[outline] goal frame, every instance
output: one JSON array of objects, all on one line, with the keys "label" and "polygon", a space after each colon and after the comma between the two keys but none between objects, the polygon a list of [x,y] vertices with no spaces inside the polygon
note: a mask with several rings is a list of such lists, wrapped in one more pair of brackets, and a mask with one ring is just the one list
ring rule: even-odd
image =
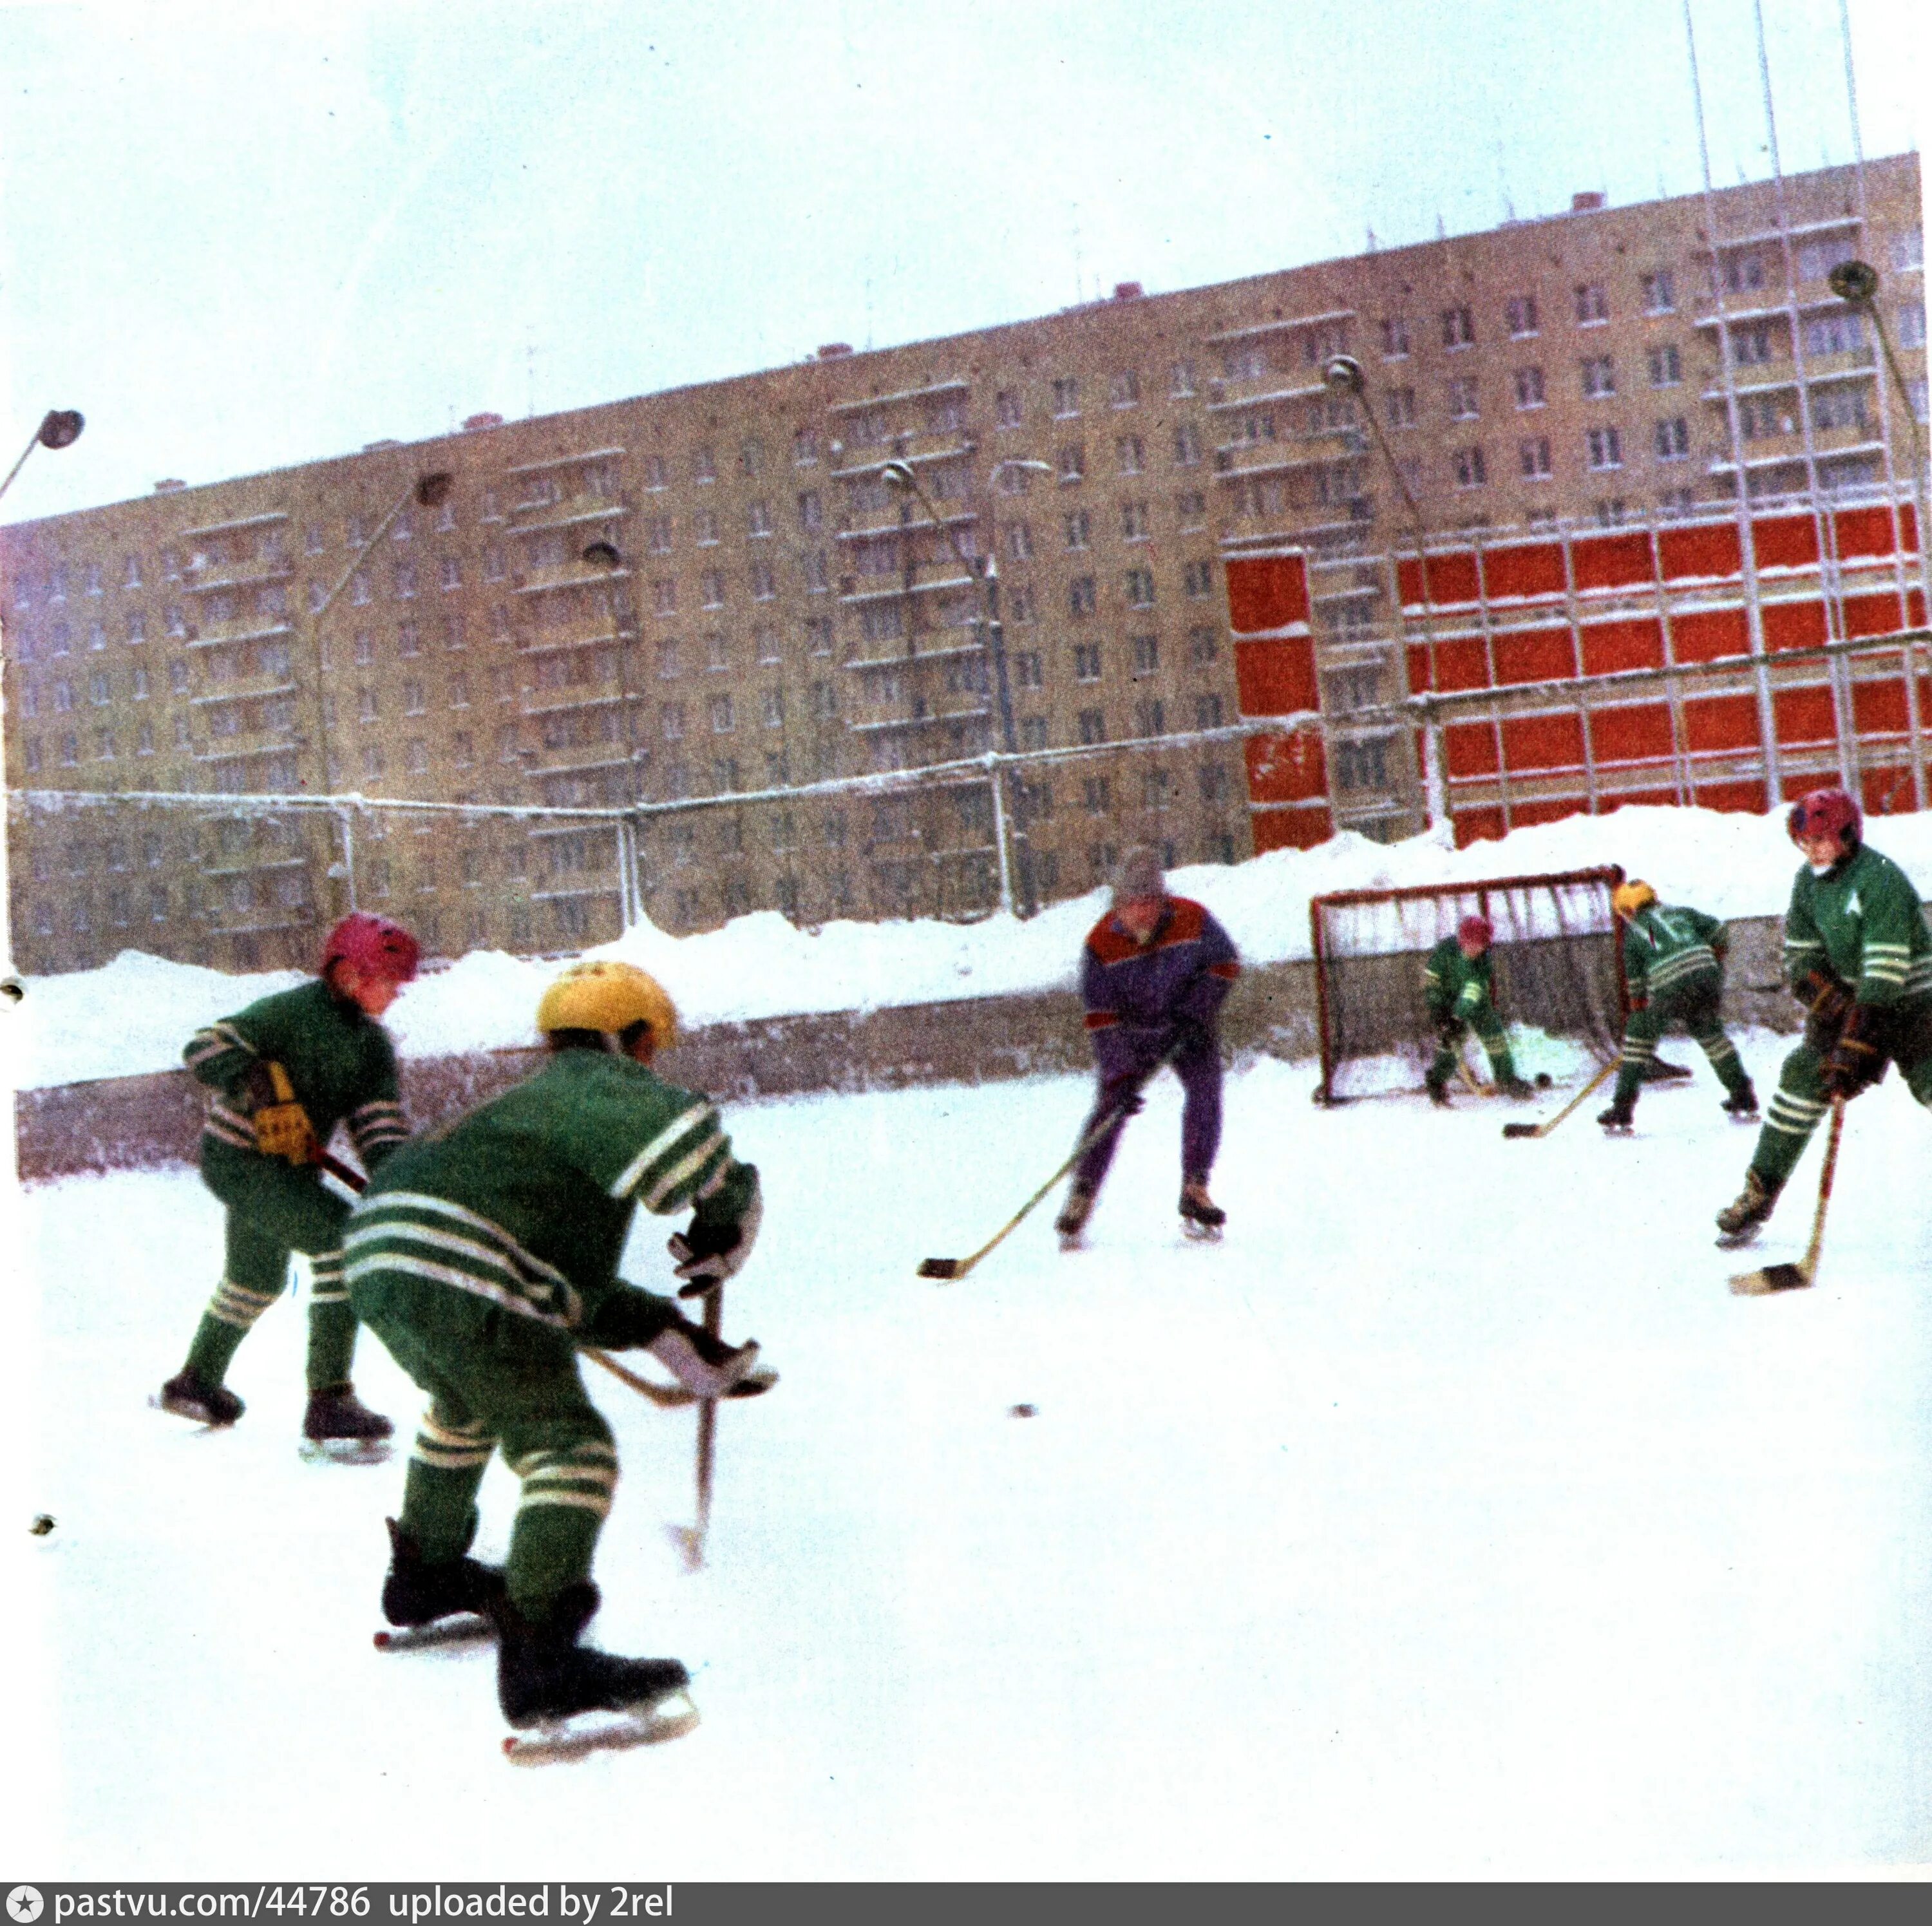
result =
[{"label": "goal frame", "polygon": [[[1451,896],[1476,897],[1483,914],[1489,914],[1489,893],[1534,887],[1558,887],[1601,883],[1612,892],[1627,879],[1622,866],[1613,863],[1570,870],[1325,892],[1310,897],[1310,920],[1321,1076],[1313,1096],[1316,1102],[1330,1106],[1351,1100],[1334,1094],[1331,1084],[1337,1067],[1332,1042],[1328,1004],[1328,968],[1330,960],[1324,934],[1324,911],[1364,904],[1396,902]],[[1629,1012],[1628,992],[1624,969],[1624,928],[1613,910],[1611,923],[1620,1017],[1627,1022]]]}]

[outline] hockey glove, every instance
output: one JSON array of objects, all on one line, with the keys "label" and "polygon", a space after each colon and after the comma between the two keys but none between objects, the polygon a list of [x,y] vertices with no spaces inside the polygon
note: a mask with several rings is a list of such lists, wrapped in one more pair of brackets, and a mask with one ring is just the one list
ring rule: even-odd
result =
[{"label": "hockey glove", "polygon": [[672,1235],[666,1246],[676,1264],[675,1275],[683,1282],[677,1294],[683,1299],[701,1297],[737,1274],[749,1256],[761,1221],[761,1198],[754,1194],[748,1209],[736,1224],[712,1224],[695,1216],[686,1232]]},{"label": "hockey glove", "polygon": [[1102,1084],[1100,1095],[1102,1106],[1109,1114],[1123,1120],[1140,1114],[1144,1107],[1142,1090],[1146,1073],[1126,1071],[1107,1078]]},{"label": "hockey glove", "polygon": [[1849,1100],[1882,1080],[1888,1061],[1882,1034],[1884,1025],[1882,1013],[1869,1005],[1853,1002],[1847,1012],[1838,1040],[1826,1060],[1822,1075],[1826,1096]]},{"label": "hockey glove", "polygon": [[711,1399],[726,1395],[756,1364],[760,1348],[755,1340],[735,1348],[681,1316],[644,1348],[670,1370],[682,1386],[701,1398]]},{"label": "hockey glove", "polygon": [[293,1087],[283,1065],[271,1060],[252,1066],[244,1079],[244,1092],[258,1150],[265,1156],[283,1158],[296,1167],[318,1162],[319,1144],[306,1110],[295,1098]]},{"label": "hockey glove", "polygon": [[1164,1060],[1215,1052],[1217,1041],[1212,1026],[1196,1017],[1183,1017],[1174,1019],[1162,1057]]},{"label": "hockey glove", "polygon": [[1811,1021],[1820,1025],[1839,1026],[1852,1006],[1852,992],[1834,977],[1822,970],[1813,970],[1799,980],[1795,988],[1797,996],[1806,1004]]},{"label": "hockey glove", "polygon": [[1450,1014],[1438,1015],[1433,1020],[1434,1031],[1437,1041],[1442,1048],[1453,1052],[1459,1047],[1465,1028],[1460,1018]]}]

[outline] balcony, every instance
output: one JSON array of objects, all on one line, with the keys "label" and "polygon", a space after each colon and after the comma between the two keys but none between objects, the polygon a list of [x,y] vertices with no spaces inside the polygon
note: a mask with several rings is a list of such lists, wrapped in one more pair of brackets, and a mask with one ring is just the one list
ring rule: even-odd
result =
[{"label": "balcony", "polygon": [[[628,698],[619,691],[585,691],[576,693],[560,692],[555,699],[538,702],[526,701],[519,712],[525,717],[535,717],[619,704]],[[640,699],[634,694],[628,699],[634,701]]]},{"label": "balcony", "polygon": [[518,634],[515,646],[518,654],[534,655],[589,646],[615,644],[627,639],[623,632],[614,628],[601,627],[589,630],[556,632],[524,631]]},{"label": "balcony", "polygon": [[887,733],[974,722],[990,722],[992,710],[988,706],[941,712],[932,712],[848,724],[854,734],[874,736]]},{"label": "balcony", "polygon": [[842,605],[857,606],[901,598],[906,596],[980,587],[977,578],[948,578],[863,590],[850,585],[863,578],[849,577],[842,578],[842,590],[838,599]]},{"label": "balcony", "polygon": [[509,513],[518,518],[528,513],[539,518],[514,522],[507,530],[512,536],[519,536],[568,528],[588,522],[610,520],[632,513],[630,506],[622,497],[581,494],[556,503],[536,501],[513,504]]},{"label": "balcony", "polygon": [[838,416],[861,413],[868,410],[930,398],[945,394],[970,394],[970,382],[962,378],[954,378],[916,388],[872,397],[831,404],[826,411],[830,416]]},{"label": "balcony", "polygon": [[[1862,431],[1856,428],[1820,431],[1813,436],[1816,461],[1822,467],[1826,462],[1866,454],[1877,456],[1884,454],[1885,444],[1882,440],[1871,439],[1868,428]],[[1805,452],[1801,433],[1762,439],[1746,445],[1755,449],[1764,439],[1774,440],[1779,447],[1775,451],[1747,456],[1742,465],[1749,472],[1804,464]],[[1707,470],[1712,476],[1735,474],[1736,464],[1724,457],[1712,458]],[[1862,434],[1865,439],[1849,439]]]},{"label": "balcony", "polygon": [[307,868],[310,858],[300,854],[284,857],[268,858],[258,861],[202,868],[196,873],[204,878],[223,878]]},{"label": "balcony", "polygon": [[912,653],[902,652],[887,658],[853,659],[843,664],[847,670],[903,670],[916,664],[985,654],[987,646],[982,637],[976,635],[973,640],[930,649],[920,649]]},{"label": "balcony", "polygon": [[881,456],[879,459],[830,471],[830,479],[847,479],[880,473],[890,461],[902,461],[912,468],[968,459],[976,451],[976,443],[963,438],[940,448],[925,452]]},{"label": "balcony", "polygon": [[598,460],[620,460],[626,454],[626,448],[614,445],[514,466],[502,471],[507,476],[517,477],[554,472],[558,470]]},{"label": "balcony", "polygon": [[[1282,453],[1279,444],[1241,445],[1215,450],[1214,466],[1216,480],[1228,482],[1324,466],[1346,457],[1333,452],[1296,454]],[[1242,464],[1236,458],[1244,452],[1261,458]]]},{"label": "balcony", "polygon": [[[1832,356],[1807,356],[1806,380],[1810,386],[1869,378],[1876,367],[1876,352],[1868,347]],[[1798,385],[1795,370],[1790,375],[1767,379],[1756,377],[1736,380],[1733,391],[1741,399],[1759,393],[1794,388]],[[1726,394],[1720,380],[1714,380],[1702,391],[1702,398],[1708,402],[1723,402]]]},{"label": "balcony", "polygon": [[943,525],[950,527],[977,522],[977,512],[971,509],[964,509],[945,514],[939,524],[919,512],[913,519],[897,520],[857,528],[841,528],[836,532],[834,539],[839,542],[856,542],[902,534],[932,531]]},{"label": "balcony", "polygon": [[190,706],[200,708],[222,704],[299,694],[298,685],[292,682],[258,677],[244,680],[221,690],[190,698]]},{"label": "balcony", "polygon": [[188,648],[206,648],[232,644],[293,634],[292,624],[286,618],[276,618],[267,622],[258,616],[202,627],[189,632],[183,643]]},{"label": "balcony", "polygon": [[275,511],[216,524],[198,526],[181,531],[181,538],[184,542],[192,542],[210,537],[288,522],[289,516],[286,512]]},{"label": "balcony", "polygon": [[293,573],[292,566],[286,561],[258,559],[250,562],[212,565],[184,572],[183,586],[189,594],[205,594],[223,590],[290,580]]},{"label": "balcony", "polygon": [[1260,338],[1268,335],[1354,320],[1358,310],[1348,308],[1322,311],[1245,326],[1203,338],[1204,345],[1213,346]]},{"label": "balcony", "polygon": [[1258,376],[1252,385],[1256,392],[1249,392],[1251,384],[1243,380],[1216,380],[1210,386],[1216,398],[1208,401],[1204,411],[1210,413],[1324,397],[1329,392],[1322,382],[1284,388],[1268,388],[1262,385],[1273,376]]},{"label": "balcony", "polygon": [[630,570],[623,566],[609,570],[597,565],[572,562],[549,569],[514,573],[512,578],[513,594],[524,596],[584,587],[594,588],[629,579]]}]

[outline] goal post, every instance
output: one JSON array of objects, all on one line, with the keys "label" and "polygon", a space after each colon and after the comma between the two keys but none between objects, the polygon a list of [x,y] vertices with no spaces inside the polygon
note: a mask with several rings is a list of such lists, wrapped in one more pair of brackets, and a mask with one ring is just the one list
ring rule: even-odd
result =
[{"label": "goal post", "polygon": [[1494,986],[1499,1012],[1522,1055],[1518,1069],[1534,1072],[1539,1050],[1574,1063],[1579,1048],[1600,1064],[1618,1051],[1628,1006],[1622,967],[1622,932],[1612,901],[1624,871],[1607,866],[1568,872],[1333,892],[1310,898],[1310,916],[1322,1072],[1315,1100],[1327,1104],[1418,1086],[1437,1046],[1424,998],[1424,968],[1429,952],[1466,916],[1479,914],[1492,922]]}]

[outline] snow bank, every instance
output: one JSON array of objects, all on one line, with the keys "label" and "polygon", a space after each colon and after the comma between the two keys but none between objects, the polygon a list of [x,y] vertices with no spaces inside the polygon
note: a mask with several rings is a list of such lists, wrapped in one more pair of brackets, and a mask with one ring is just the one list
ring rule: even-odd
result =
[{"label": "snow bank", "polygon": [[[1176,870],[1172,886],[1208,902],[1251,962],[1289,961],[1309,955],[1308,898],[1316,893],[1585,868],[1614,861],[1653,883],[1665,900],[1685,900],[1724,918],[1780,914],[1796,866],[1780,812],[1772,816],[1640,806],[1522,829],[1502,841],[1447,850],[1426,836],[1385,846],[1346,832],[1311,851],[1280,850],[1232,868],[1210,865]],[[1099,890],[1024,921],[998,915],[968,926],[937,922],[838,922],[808,932],[771,911],[746,916],[716,932],[678,938],[646,923],[590,955],[622,957],[661,977],[692,1024],[846,1010],[856,1010],[1071,988],[1080,940],[1105,904]],[[239,977],[128,951],[101,969],[31,980],[12,1046],[16,1087],[33,1087],[173,1068],[184,1039],[206,1022],[301,979],[286,972]],[[529,1044],[535,1004],[557,964],[489,951],[472,952],[409,988],[388,1021],[405,1054],[433,1055]],[[1923,895],[1932,891],[1932,812],[1878,823],[1874,840],[1910,873]]]}]

